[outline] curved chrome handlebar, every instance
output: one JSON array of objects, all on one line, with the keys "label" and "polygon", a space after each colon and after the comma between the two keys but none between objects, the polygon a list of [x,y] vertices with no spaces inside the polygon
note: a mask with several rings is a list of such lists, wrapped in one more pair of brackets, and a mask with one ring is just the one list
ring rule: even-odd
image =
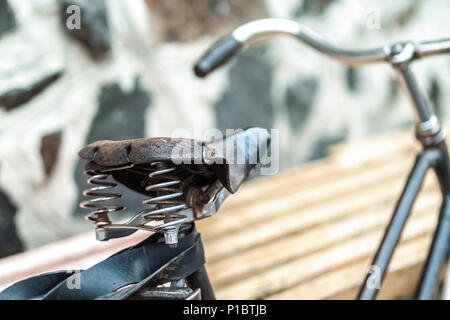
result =
[{"label": "curved chrome handlebar", "polygon": [[284,34],[293,36],[317,50],[331,57],[348,64],[361,64],[385,61],[390,53],[389,47],[385,47],[367,50],[348,50],[337,47],[327,41],[310,29],[291,20],[271,18],[252,21],[241,26],[234,30],[232,36],[241,43],[245,43],[260,36],[280,34]]},{"label": "curved chrome handlebar", "polygon": [[[203,77],[225,63],[241,49],[243,45],[260,36],[268,36],[281,34],[293,36],[322,53],[343,63],[350,66],[354,66],[372,63],[385,62],[389,62],[391,57],[395,54],[394,45],[388,45],[378,48],[363,50],[349,50],[340,48],[335,46],[310,29],[291,20],[275,18],[255,20],[242,25],[236,29],[229,35],[221,39],[212,46],[200,59],[195,66],[194,70],[197,76]],[[441,40],[429,41],[418,43],[413,43],[414,47],[414,57],[417,58],[446,53],[450,53],[450,39],[443,39]]]}]

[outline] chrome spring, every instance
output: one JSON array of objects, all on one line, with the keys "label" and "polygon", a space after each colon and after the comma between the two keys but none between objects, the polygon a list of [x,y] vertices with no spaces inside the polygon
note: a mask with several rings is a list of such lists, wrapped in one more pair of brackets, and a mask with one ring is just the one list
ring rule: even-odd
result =
[{"label": "chrome spring", "polygon": [[121,198],[120,194],[104,191],[110,189],[117,187],[117,183],[105,181],[109,176],[108,174],[89,171],[85,173],[92,176],[86,180],[88,183],[95,186],[82,192],[84,196],[95,197],[95,198],[80,203],[81,208],[94,209],[94,210],[86,215],[86,219],[95,222],[97,227],[111,224],[107,213],[117,212],[126,208],[124,206],[104,203],[103,202]]},{"label": "chrome spring", "polygon": [[[181,225],[193,220],[181,212],[188,207],[186,203],[180,199],[183,194],[182,187],[182,180],[170,173],[177,169],[176,167],[164,162],[159,161],[150,163],[150,166],[142,166],[126,165],[122,167],[110,168],[108,172],[90,171],[85,172],[90,176],[87,181],[90,184],[95,186],[84,191],[82,195],[95,198],[80,203],[80,207],[94,210],[86,215],[86,219],[96,222],[96,235],[98,240],[106,240],[128,235],[137,230],[144,230],[154,232],[160,232],[164,234],[166,244],[172,245],[176,245],[178,241],[178,233]],[[136,214],[126,222],[122,223],[112,223],[107,214],[124,210],[126,206],[104,203],[108,201],[121,198],[121,194],[105,191],[118,185],[114,182],[106,181],[112,171],[129,169],[149,176],[145,186],[145,190],[156,195],[153,197],[142,202],[153,207],[145,209]]]},{"label": "chrome spring", "polygon": [[[183,195],[181,183],[181,179],[175,176],[168,174],[174,171],[176,167],[163,162],[154,162],[150,164],[152,168],[147,168],[150,172],[148,175],[150,184],[145,187],[145,190],[155,192],[156,196],[143,201],[143,204],[157,206],[142,210],[139,214],[147,221],[162,222],[154,227],[155,231],[163,232],[164,234],[166,243],[172,245],[178,243],[178,232],[181,225],[189,220],[187,216],[178,213],[187,208],[186,203],[179,198]],[[155,181],[157,183],[151,183]]]}]

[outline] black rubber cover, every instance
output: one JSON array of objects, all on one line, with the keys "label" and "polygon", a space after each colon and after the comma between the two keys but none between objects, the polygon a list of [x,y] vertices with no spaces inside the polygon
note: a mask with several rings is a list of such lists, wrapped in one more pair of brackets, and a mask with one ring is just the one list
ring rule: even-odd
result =
[{"label": "black rubber cover", "polygon": [[[25,279],[14,284],[0,292],[0,300],[78,300],[105,299],[109,300],[126,299],[144,286],[155,286],[168,281],[175,281],[189,276],[201,268],[205,262],[203,248],[200,236],[193,226],[188,234],[180,238],[177,248],[170,248],[161,241],[162,234],[154,234],[140,243],[117,253],[78,274],[72,271],[60,271],[48,273]],[[80,276],[80,288],[69,288],[67,283]],[[136,284],[125,289],[118,291],[116,290],[129,284]]]},{"label": "black rubber cover", "polygon": [[210,73],[214,70],[227,62],[241,49],[242,45],[239,41],[236,40],[233,36],[229,35],[218,40],[199,60],[194,67],[194,73],[199,77],[204,77]]}]

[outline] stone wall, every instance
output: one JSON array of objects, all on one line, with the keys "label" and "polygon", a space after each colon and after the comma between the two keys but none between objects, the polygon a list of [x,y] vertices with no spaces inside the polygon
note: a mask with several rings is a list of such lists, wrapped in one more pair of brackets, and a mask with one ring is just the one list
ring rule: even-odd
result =
[{"label": "stone wall", "polygon": [[[192,72],[192,64],[216,38],[234,26],[251,19],[268,16],[287,17],[303,23],[337,44],[352,48],[366,48],[400,40],[445,38],[450,30],[448,1],[386,1],[334,0],[245,1],[223,0],[182,1],[178,0],[73,0],[42,0],[38,1],[0,0],[0,231],[0,257],[40,245],[93,228],[81,217],[85,212],[78,208],[81,191],[86,187],[77,151],[87,143],[101,139],[124,139],[155,136],[170,136],[176,130],[184,129],[185,135],[201,138],[202,131],[211,128],[240,128],[256,126],[280,129],[281,169],[325,156],[330,145],[388,130],[409,127],[412,123],[412,114],[389,66],[372,66],[359,69],[348,68],[327,59],[292,39],[277,39],[257,44],[234,59],[232,63],[203,80],[196,79]],[[449,115],[449,57],[441,57],[421,62],[414,67],[438,114],[444,117]],[[81,30],[68,30],[66,23],[69,15],[66,10],[73,3],[81,8]],[[138,196],[127,195],[129,210],[137,210],[140,200]],[[379,24],[373,24],[374,13],[380,17]]]}]

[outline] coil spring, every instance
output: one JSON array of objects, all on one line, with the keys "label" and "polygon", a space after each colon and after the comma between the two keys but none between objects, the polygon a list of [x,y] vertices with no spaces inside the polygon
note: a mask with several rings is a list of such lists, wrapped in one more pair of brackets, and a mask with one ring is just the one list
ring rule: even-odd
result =
[{"label": "coil spring", "polygon": [[105,190],[115,188],[117,183],[105,181],[109,176],[109,174],[93,172],[87,172],[87,174],[91,176],[87,180],[88,183],[95,186],[82,192],[84,196],[96,197],[93,199],[81,202],[80,205],[83,208],[92,209],[96,210],[86,214],[86,219],[94,221],[97,227],[111,224],[107,213],[117,212],[126,208],[120,205],[106,204],[103,202],[121,198],[120,194],[109,192],[105,192]]},{"label": "coil spring", "polygon": [[149,165],[154,168],[149,169],[150,173],[148,174],[149,182],[158,181],[155,183],[149,184],[145,187],[146,191],[156,192],[156,196],[142,202],[146,205],[155,205],[155,207],[142,210],[139,214],[147,221],[163,222],[155,227],[155,231],[159,231],[164,233],[166,244],[176,244],[180,226],[188,220],[186,216],[177,213],[187,208],[185,201],[179,200],[183,193],[181,183],[181,179],[175,176],[168,174],[174,171],[176,167],[163,162],[154,162]]},{"label": "coil spring", "polygon": [[[86,172],[90,176],[87,181],[90,184],[95,186],[82,192],[84,196],[94,197],[93,199],[81,202],[80,207],[88,209],[95,209],[86,215],[87,219],[95,222],[97,227],[97,231],[107,229],[113,231],[110,229],[143,229],[149,231],[160,232],[164,233],[165,242],[170,245],[175,245],[178,241],[178,232],[181,225],[189,221],[189,217],[177,213],[187,208],[186,202],[179,200],[183,194],[180,178],[169,174],[177,168],[164,162],[157,162],[152,162],[149,167],[143,166],[128,166],[121,168],[117,168],[114,170],[128,169],[135,170],[148,175],[148,180],[145,187],[146,191],[155,193],[156,196],[143,201],[143,205],[152,205],[152,207],[141,211],[127,222],[122,224],[112,224],[109,219],[108,214],[126,209],[123,205],[108,204],[104,202],[121,198],[120,194],[104,191],[116,187],[118,183],[107,181],[110,173],[90,171]],[[159,224],[152,226],[147,225],[153,221]],[[107,240],[108,237],[98,237],[99,240]]]}]

